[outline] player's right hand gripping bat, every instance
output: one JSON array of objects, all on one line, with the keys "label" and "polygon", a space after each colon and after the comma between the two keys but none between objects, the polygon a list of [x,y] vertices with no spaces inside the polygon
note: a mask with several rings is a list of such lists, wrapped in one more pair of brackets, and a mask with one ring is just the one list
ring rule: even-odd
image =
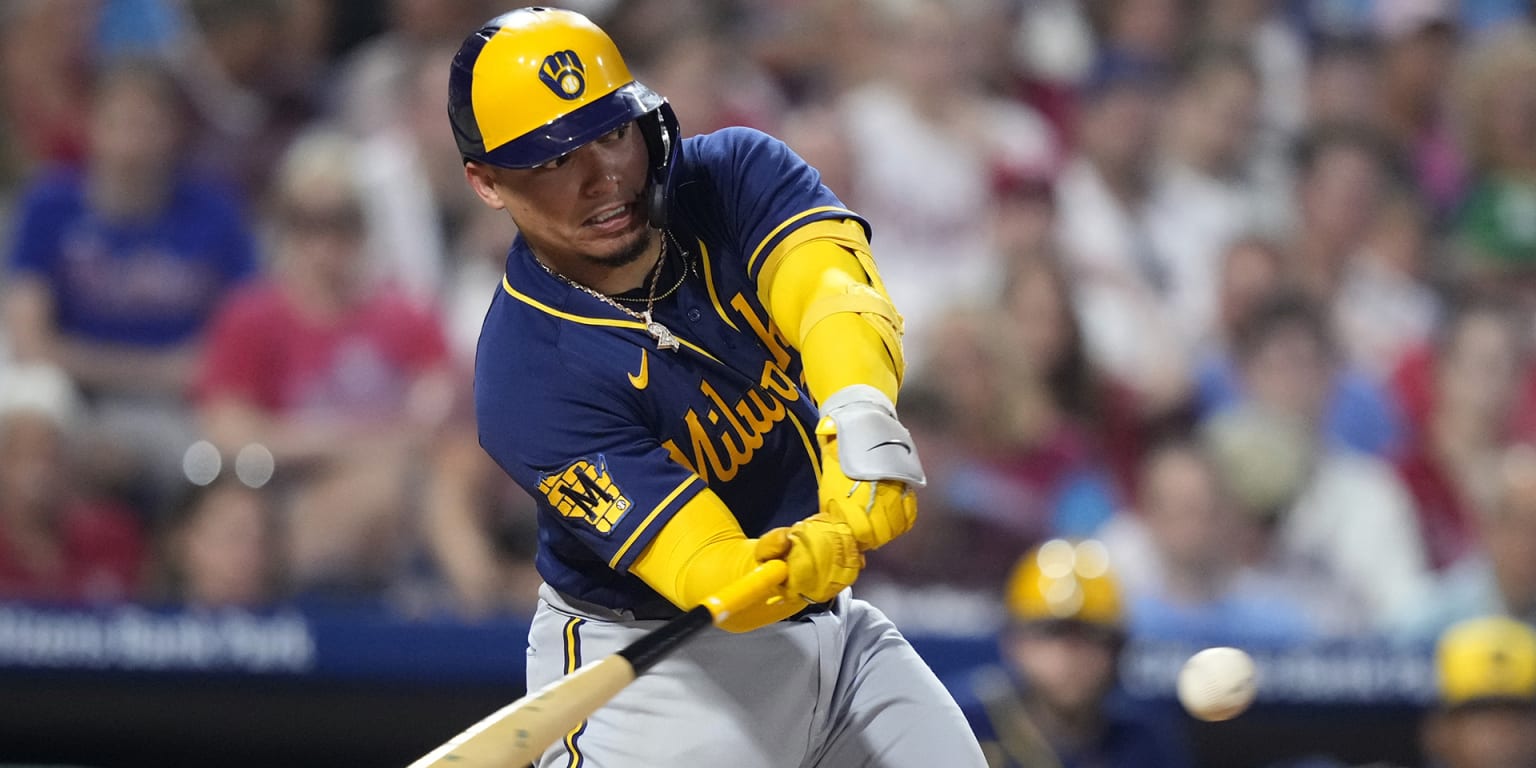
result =
[{"label": "player's right hand gripping bat", "polygon": [[787,578],[787,568],[783,560],[769,560],[698,606],[640,638],[612,655],[588,664],[497,711],[412,763],[407,768],[514,768],[532,763],[551,745],[636,678],[703,629],[724,620],[733,613],[761,601]]}]

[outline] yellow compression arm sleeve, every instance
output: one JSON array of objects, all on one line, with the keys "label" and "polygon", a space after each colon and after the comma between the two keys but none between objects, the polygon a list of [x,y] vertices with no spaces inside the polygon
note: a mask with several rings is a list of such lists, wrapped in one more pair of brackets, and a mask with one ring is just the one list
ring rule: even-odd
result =
[{"label": "yellow compression arm sleeve", "polygon": [[768,255],[758,281],[759,295],[773,320],[801,353],[807,386],[817,402],[847,386],[858,383],[874,386],[895,401],[904,370],[901,344],[902,322],[889,298],[873,262],[867,237],[858,221],[846,220],[812,222],[793,232]]},{"label": "yellow compression arm sleeve", "polygon": [[[683,506],[654,537],[629,570],[667,599],[684,610],[697,606],[706,598],[753,570],[760,563],[754,555],[757,540],[748,538],[722,500],[712,491],[706,489]],[[796,606],[793,601],[781,601],[775,604],[754,609],[753,613],[762,617],[762,623],[770,623],[794,614],[802,605]]]}]

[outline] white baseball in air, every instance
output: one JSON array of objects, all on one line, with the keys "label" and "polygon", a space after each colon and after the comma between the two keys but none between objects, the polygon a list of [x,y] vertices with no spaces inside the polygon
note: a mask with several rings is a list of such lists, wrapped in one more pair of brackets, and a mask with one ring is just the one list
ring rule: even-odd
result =
[{"label": "white baseball in air", "polygon": [[1177,678],[1177,695],[1184,708],[1193,716],[1204,721],[1223,721],[1235,717],[1248,708],[1256,695],[1256,669],[1252,658],[1244,651],[1231,647],[1212,647],[1194,654],[1183,666]]}]

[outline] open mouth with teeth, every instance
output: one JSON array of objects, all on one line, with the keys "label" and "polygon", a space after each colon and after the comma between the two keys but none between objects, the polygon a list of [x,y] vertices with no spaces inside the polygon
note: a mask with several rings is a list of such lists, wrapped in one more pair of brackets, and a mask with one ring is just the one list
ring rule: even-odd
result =
[{"label": "open mouth with teeth", "polygon": [[610,209],[587,220],[593,224],[600,225],[612,220],[622,215],[626,215],[632,206],[632,204],[627,204]]},{"label": "open mouth with teeth", "polygon": [[618,234],[627,232],[640,224],[642,219],[643,207],[638,196],[626,202],[605,207],[583,221],[583,226],[600,235]]}]

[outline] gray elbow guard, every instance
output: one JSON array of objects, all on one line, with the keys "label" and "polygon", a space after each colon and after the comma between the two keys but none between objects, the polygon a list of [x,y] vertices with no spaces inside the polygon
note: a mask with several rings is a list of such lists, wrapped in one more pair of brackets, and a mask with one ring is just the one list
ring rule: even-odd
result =
[{"label": "gray elbow guard", "polygon": [[910,432],[898,421],[893,403],[883,392],[871,386],[861,384],[848,386],[832,394],[821,406],[822,417],[831,419],[836,429],[838,457],[843,472],[849,479],[866,481],[897,480],[917,489],[926,485],[926,477]]}]

